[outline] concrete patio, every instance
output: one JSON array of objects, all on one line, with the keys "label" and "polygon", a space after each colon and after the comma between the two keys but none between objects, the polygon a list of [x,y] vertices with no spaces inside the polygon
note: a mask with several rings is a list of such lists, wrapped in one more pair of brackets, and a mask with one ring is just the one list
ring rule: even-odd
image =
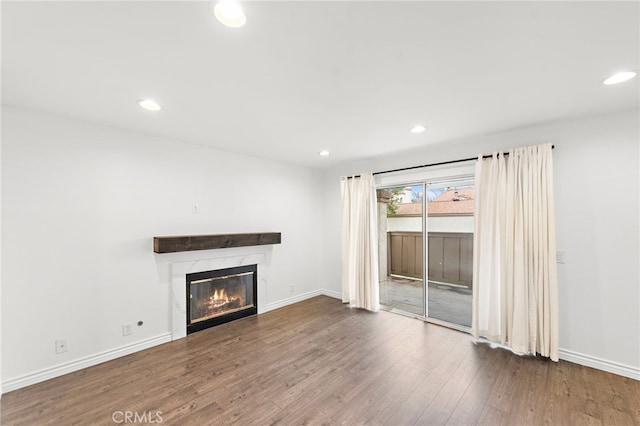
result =
[{"label": "concrete patio", "polygon": [[[428,300],[429,317],[467,327],[471,326],[472,293],[470,289],[456,287],[429,282],[429,296]],[[387,276],[385,280],[380,282],[380,303],[387,309],[395,309],[420,316],[424,315],[423,298],[423,280],[418,280]]]}]

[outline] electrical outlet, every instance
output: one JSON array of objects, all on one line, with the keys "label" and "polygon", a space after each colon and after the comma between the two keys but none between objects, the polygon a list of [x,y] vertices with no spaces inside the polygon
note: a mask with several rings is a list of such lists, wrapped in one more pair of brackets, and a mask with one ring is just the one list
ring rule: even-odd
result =
[{"label": "electrical outlet", "polygon": [[68,351],[68,347],[67,340],[65,339],[59,339],[55,341],[55,350],[56,354],[60,354]]},{"label": "electrical outlet", "polygon": [[559,264],[564,264],[565,262],[565,252],[563,251],[557,251],[556,254],[556,262]]},{"label": "electrical outlet", "polygon": [[122,329],[122,335],[124,336],[131,335],[132,333],[132,324],[130,323],[126,323],[128,324],[123,324]]},{"label": "electrical outlet", "polygon": [[192,213],[194,214],[198,214],[200,211],[199,205],[196,203],[194,203],[192,207]]},{"label": "electrical outlet", "polygon": [[290,291],[291,293],[295,293],[295,285],[291,284],[293,285],[290,285]]}]

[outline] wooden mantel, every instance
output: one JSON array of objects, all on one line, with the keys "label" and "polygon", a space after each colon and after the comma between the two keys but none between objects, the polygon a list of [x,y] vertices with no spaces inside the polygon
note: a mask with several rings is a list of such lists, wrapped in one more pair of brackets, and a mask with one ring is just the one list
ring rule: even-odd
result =
[{"label": "wooden mantel", "polygon": [[281,233],[277,232],[268,232],[266,233],[217,234],[213,235],[164,236],[154,237],[154,253],[168,253],[225,248],[277,244],[281,244]]}]

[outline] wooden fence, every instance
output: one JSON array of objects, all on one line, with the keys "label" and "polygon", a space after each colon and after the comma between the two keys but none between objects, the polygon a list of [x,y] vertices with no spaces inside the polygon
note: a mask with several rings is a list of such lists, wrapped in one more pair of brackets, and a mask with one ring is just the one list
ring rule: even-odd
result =
[{"label": "wooden fence", "polygon": [[[468,288],[472,288],[473,260],[473,233],[428,233],[428,277],[429,281],[439,282],[463,286]],[[388,274],[423,279],[423,244],[421,232],[388,232]]]}]

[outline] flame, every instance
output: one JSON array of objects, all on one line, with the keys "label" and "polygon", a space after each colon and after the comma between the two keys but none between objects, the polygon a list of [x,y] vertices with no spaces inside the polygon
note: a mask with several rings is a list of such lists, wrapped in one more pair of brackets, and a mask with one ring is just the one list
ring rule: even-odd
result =
[{"label": "flame", "polygon": [[227,303],[231,300],[224,289],[216,289],[213,294],[208,298],[212,302],[222,302]]},{"label": "flame", "polygon": [[196,308],[192,303],[192,317],[194,314],[194,309],[199,313],[194,316],[199,317],[197,321],[215,316],[222,315],[226,312],[233,310],[237,310],[241,309],[246,305],[244,296],[241,291],[235,292],[234,291],[228,292],[222,287],[214,288],[208,288],[209,292],[209,296],[202,297],[195,304]]},{"label": "flame", "polygon": [[211,297],[212,300],[221,300],[226,299],[226,293],[224,289],[219,289],[221,290],[216,289]]}]

